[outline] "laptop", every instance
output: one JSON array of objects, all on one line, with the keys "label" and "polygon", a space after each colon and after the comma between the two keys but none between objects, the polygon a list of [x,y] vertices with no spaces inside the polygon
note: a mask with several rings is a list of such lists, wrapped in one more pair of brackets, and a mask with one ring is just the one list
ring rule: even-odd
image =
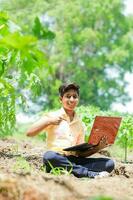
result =
[{"label": "laptop", "polygon": [[96,146],[97,146],[100,141],[102,137],[106,136],[108,146],[114,143],[118,130],[119,129],[122,118],[120,117],[101,116],[96,116],[91,130],[89,138],[87,143],[84,143],[77,145],[62,149],[65,151],[85,151],[91,149]]}]

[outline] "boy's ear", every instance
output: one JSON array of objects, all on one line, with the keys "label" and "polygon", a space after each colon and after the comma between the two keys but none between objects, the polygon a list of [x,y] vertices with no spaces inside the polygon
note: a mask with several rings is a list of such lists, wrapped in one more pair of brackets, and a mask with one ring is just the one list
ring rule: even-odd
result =
[{"label": "boy's ear", "polygon": [[60,95],[59,98],[60,104],[62,101],[62,97]]}]

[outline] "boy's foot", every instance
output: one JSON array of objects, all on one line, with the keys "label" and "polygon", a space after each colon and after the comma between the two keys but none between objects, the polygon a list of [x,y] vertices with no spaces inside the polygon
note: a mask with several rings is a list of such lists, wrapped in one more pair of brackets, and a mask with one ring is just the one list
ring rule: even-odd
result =
[{"label": "boy's foot", "polygon": [[93,178],[97,179],[107,177],[109,177],[109,173],[106,171],[101,171],[103,172],[98,172],[100,173]]},{"label": "boy's foot", "polygon": [[88,176],[89,178],[93,178],[98,179],[99,178],[108,177],[109,175],[110,174],[106,171],[98,172],[88,171]]},{"label": "boy's foot", "polygon": [[94,178],[99,175],[99,172],[89,171],[88,172],[87,177],[92,178]]}]

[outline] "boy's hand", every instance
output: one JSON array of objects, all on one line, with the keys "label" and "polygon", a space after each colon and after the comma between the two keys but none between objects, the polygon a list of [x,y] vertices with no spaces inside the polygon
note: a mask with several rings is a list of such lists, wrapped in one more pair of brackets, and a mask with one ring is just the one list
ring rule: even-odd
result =
[{"label": "boy's hand", "polygon": [[103,136],[99,142],[98,144],[98,148],[101,149],[105,148],[108,144],[107,137],[108,136]]},{"label": "boy's hand", "polygon": [[61,121],[66,119],[62,118],[64,117],[58,116],[60,117],[52,117],[49,122],[50,125],[56,125],[60,124]]},{"label": "boy's hand", "polygon": [[83,151],[79,151],[75,152],[77,153],[77,156],[86,157],[90,156],[95,153],[96,153],[100,150],[108,146],[107,137],[105,136],[103,136],[97,145],[96,145],[90,149]]}]

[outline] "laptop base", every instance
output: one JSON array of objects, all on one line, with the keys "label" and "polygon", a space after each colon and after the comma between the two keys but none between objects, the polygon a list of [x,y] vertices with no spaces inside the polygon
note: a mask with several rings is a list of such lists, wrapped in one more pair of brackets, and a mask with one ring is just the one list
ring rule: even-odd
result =
[{"label": "laptop base", "polygon": [[82,143],[82,144],[77,145],[66,148],[62,149],[65,151],[85,151],[90,149],[94,147],[94,146],[98,146],[96,145],[86,143]]}]

